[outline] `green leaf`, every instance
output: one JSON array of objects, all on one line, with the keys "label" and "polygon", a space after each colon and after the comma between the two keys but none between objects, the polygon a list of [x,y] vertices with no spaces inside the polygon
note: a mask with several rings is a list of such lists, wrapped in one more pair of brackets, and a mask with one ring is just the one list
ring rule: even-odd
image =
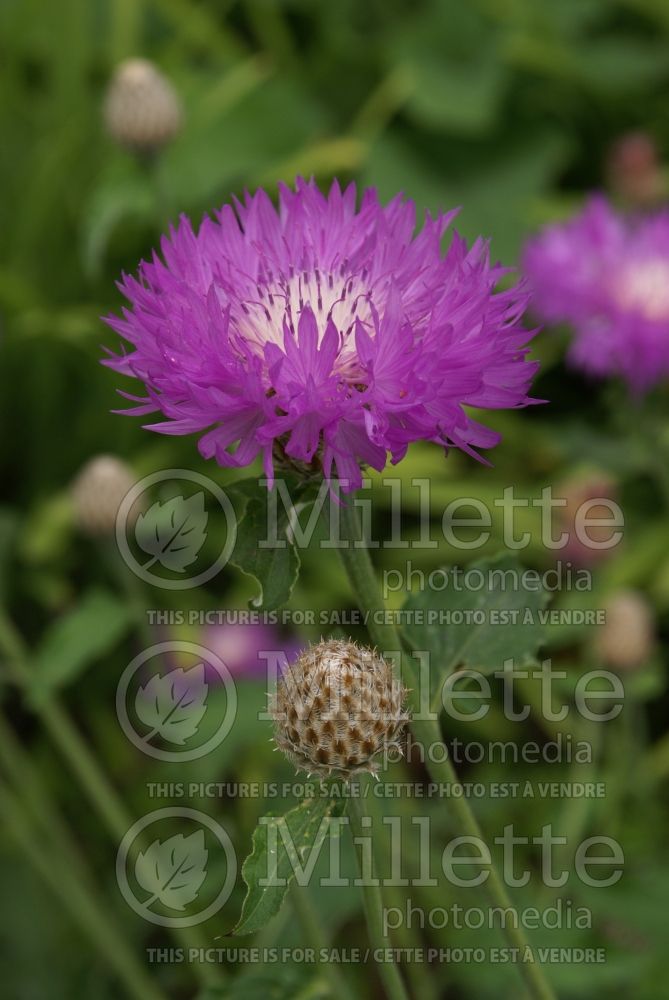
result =
[{"label": "green leaf", "polygon": [[606,95],[609,99],[620,94],[626,96],[632,93],[641,93],[667,79],[667,63],[666,44],[611,36],[580,48],[576,55],[579,70],[586,84]]},{"label": "green leaf", "polygon": [[390,133],[379,139],[371,150],[362,182],[376,185],[383,199],[389,199],[399,190],[411,191],[419,210],[444,210],[460,205],[464,207],[457,221],[457,231],[471,241],[482,235],[492,238],[491,254],[495,260],[513,261],[525,238],[535,199],[547,190],[551,180],[563,164],[566,152],[564,137],[552,127],[537,129],[532,135],[510,136],[503,142],[489,142],[468,150],[455,144],[447,166],[437,169],[433,158],[424,155],[416,145]]},{"label": "green leaf", "polygon": [[88,275],[95,277],[100,274],[109,243],[116,229],[130,218],[152,220],[156,213],[156,198],[147,175],[143,173],[129,157],[113,159],[95,189],[85,212],[82,229],[82,252],[84,268]]},{"label": "green leaf", "polygon": [[[330,820],[343,814],[345,804],[343,800],[320,797],[307,799],[283,816],[264,817],[268,822],[258,824],[253,835],[253,850],[243,863],[242,874],[248,889],[240,919],[232,932],[237,935],[250,934],[262,928],[279,911],[297,867],[301,866],[306,870],[309,864],[315,860],[327,835],[339,830],[339,823],[331,829]],[[284,882],[280,885],[262,885],[261,880]]]},{"label": "green leaf", "polygon": [[430,128],[471,135],[482,133],[493,125],[506,89],[508,73],[501,59],[494,26],[472,6],[462,4],[446,10],[440,5],[413,18],[394,39],[393,52],[412,85],[406,109],[417,123]]},{"label": "green leaf", "polygon": [[[276,484],[270,493],[262,483],[245,480],[232,487],[230,491],[245,502],[245,512],[238,525],[236,544],[230,561],[245,573],[255,578],[259,585],[259,594],[250,602],[253,607],[269,610],[275,609],[287,603],[298,578],[301,562],[297,548],[288,536],[289,514],[286,509],[295,510],[299,506],[309,503],[313,498],[312,484],[307,481],[298,481],[292,479],[285,479],[289,497],[284,505]],[[276,503],[276,533],[274,529],[275,520],[272,513]]]},{"label": "green leaf", "polygon": [[128,608],[112,594],[100,589],[92,589],[82,599],[76,608],[56,621],[47,632],[37,651],[34,666],[35,676],[33,694],[34,700],[42,700],[51,692],[64,686],[78,677],[83,670],[114,647],[128,629],[133,618]]},{"label": "green leaf", "polygon": [[180,207],[217,204],[228,198],[231,188],[249,182],[250,178],[276,172],[274,168],[329,129],[324,109],[307,89],[297,86],[285,77],[270,76],[270,71],[259,62],[249,62],[238,66],[222,79],[219,71],[213,76],[204,73],[184,81],[187,115],[183,136],[163,153],[162,176],[169,202]]},{"label": "green leaf", "polygon": [[[512,658],[517,666],[534,663],[537,651],[544,641],[545,626],[540,622],[539,613],[546,605],[548,595],[542,589],[536,590],[521,587],[523,568],[513,556],[504,555],[495,559],[473,563],[466,571],[480,571],[485,584],[480,590],[466,589],[461,575],[458,589],[450,584],[452,576],[448,574],[449,586],[443,592],[428,588],[409,596],[404,606],[405,611],[424,613],[423,624],[410,619],[403,632],[414,651],[427,651],[430,658],[430,686],[432,696],[438,692],[448,676],[457,670],[467,668],[487,673],[502,667],[504,660]],[[491,617],[504,612],[517,616],[515,624],[491,624]],[[483,612],[484,624],[467,623],[467,612]],[[464,612],[464,620],[460,624],[454,616],[458,612]],[[512,584],[512,579],[519,581],[517,590]],[[480,578],[476,575],[476,586]]]},{"label": "green leaf", "polygon": [[251,602],[254,607],[265,609],[274,609],[286,603],[298,578],[300,565],[300,558],[294,545],[284,536],[288,518],[280,514],[278,540],[272,547],[259,548],[258,539],[264,539],[267,520],[267,501],[257,498],[249,502],[245,515],[238,527],[237,539],[231,561],[243,571],[257,580],[260,588],[258,596]]}]

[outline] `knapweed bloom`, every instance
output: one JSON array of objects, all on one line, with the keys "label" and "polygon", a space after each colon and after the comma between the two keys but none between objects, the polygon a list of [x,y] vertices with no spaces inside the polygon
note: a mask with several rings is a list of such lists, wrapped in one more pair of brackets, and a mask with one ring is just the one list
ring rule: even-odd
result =
[{"label": "knapweed bloom", "polygon": [[591,197],[580,215],[567,222],[549,226],[527,244],[524,259],[524,269],[533,290],[532,308],[539,318],[550,323],[568,323],[575,333],[569,354],[573,364],[587,373],[599,377],[621,376],[635,394],[643,393],[669,375],[669,211],[665,209],[651,215],[625,216],[617,213],[602,196]]},{"label": "knapweed bloom", "polygon": [[295,636],[281,634],[275,626],[266,622],[230,623],[210,625],[202,629],[199,639],[204,647],[210,650],[224,662],[235,678],[265,678],[275,661],[280,663],[292,660],[299,654],[303,645]]},{"label": "knapweed bloom", "polygon": [[109,317],[107,323],[133,346],[131,351],[106,361],[114,370],[143,381],[148,393],[129,411],[140,415],[159,411],[166,419],[148,428],[166,434],[200,433],[199,452],[223,466],[245,467],[261,453],[270,482],[276,455],[340,480],[344,491],[360,486],[362,464],[382,471],[388,459],[400,461],[412,441],[424,439],[471,453],[497,444],[500,435],[475,421],[463,407],[495,409],[527,405],[529,384],[537,366],[527,358],[530,333],[520,323],[529,296],[521,286],[495,291],[506,269],[490,264],[487,243],[479,238],[470,249],[456,233],[444,255],[440,241],[455,212],[426,218],[422,231],[415,233],[415,205],[399,196],[383,207],[373,189],[365,191],[358,209],[354,185],[342,192],[336,182],[325,196],[314,183],[298,179],[295,191],[280,187],[278,211],[263,189],[205,219],[196,233],[185,216],[161,243],[162,256],[141,264],[137,278],[125,275],[119,286],[130,304],[121,317]]}]

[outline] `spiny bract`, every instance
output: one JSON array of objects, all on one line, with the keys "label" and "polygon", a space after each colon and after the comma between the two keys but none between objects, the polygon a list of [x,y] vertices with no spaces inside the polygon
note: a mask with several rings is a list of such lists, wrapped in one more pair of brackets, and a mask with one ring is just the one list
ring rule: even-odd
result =
[{"label": "spiny bract", "polygon": [[400,752],[401,734],[408,717],[404,707],[406,691],[393,674],[391,665],[374,651],[349,641],[327,640],[310,647],[285,671],[278,684],[271,708],[275,723],[275,741],[296,768],[322,776],[347,776],[360,771],[377,772],[380,759],[390,751]]}]

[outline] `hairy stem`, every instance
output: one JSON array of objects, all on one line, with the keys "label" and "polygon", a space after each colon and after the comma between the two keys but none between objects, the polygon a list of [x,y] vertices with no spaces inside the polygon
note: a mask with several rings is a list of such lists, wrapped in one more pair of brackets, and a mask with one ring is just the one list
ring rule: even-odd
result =
[{"label": "hairy stem", "polygon": [[[382,910],[383,903],[380,885],[376,878],[368,878],[363,859],[363,843],[371,838],[370,821],[366,811],[365,784],[372,779],[367,775],[361,775],[356,780],[358,794],[351,795],[349,799],[349,815],[351,830],[359,860],[365,913],[367,924],[370,944],[374,952],[388,950],[388,939],[383,935]],[[398,968],[394,961],[389,962],[383,961],[377,962],[380,975],[387,993],[389,1000],[410,1000]]]},{"label": "hairy stem", "polygon": [[[307,886],[300,886],[295,881],[291,885],[291,901],[302,930],[306,938],[319,956],[323,950],[328,948],[330,942],[318,912],[312,902]],[[331,993],[335,1000],[351,1000],[355,995],[342,974],[338,965],[332,962],[323,961],[319,959],[319,965],[323,970],[331,989]]]},{"label": "hairy stem", "polygon": [[[418,675],[411,657],[402,653],[402,640],[396,625],[384,615],[384,602],[375,572],[362,535],[359,516],[352,497],[347,497],[346,505],[339,509],[340,539],[349,544],[338,549],[356,600],[361,610],[367,614],[367,628],[371,638],[381,652],[399,657],[403,678],[409,689],[412,707],[417,709],[420,695]],[[461,835],[484,842],[480,826],[467,801],[452,763],[448,758],[431,761],[429,753],[424,754],[426,765],[433,781],[450,785],[453,791],[449,799],[453,821]],[[510,946],[520,950],[523,956],[532,955],[532,961],[521,961],[518,966],[530,995],[535,1000],[556,1000],[553,992],[518,921],[505,921],[504,932]],[[443,741],[438,719],[416,718],[411,722],[416,739],[426,749]],[[492,904],[505,910],[512,910],[512,904],[505,885],[494,864],[490,864],[486,888]]]}]

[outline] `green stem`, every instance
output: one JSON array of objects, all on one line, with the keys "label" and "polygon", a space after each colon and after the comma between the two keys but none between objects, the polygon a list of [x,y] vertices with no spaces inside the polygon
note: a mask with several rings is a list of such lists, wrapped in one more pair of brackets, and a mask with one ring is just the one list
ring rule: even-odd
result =
[{"label": "green stem", "polygon": [[141,31],[142,5],[133,0],[114,0],[111,6],[111,24],[108,37],[111,60],[115,64],[122,60],[135,56],[141,49]]},{"label": "green stem", "polygon": [[[300,886],[294,881],[291,886],[291,901],[302,930],[306,938],[310,943],[317,955],[329,947],[328,937],[319,915],[311,900],[307,886]],[[319,960],[318,964],[323,970],[330,984],[331,994],[336,1000],[355,997],[354,993],[341,973],[338,964],[327,961],[323,962]]]},{"label": "green stem", "polygon": [[[370,944],[374,951],[387,951],[388,941],[383,932],[382,913],[383,902],[380,885],[375,883],[376,879],[365,879],[363,856],[363,842],[370,839],[371,833],[369,826],[363,825],[363,819],[368,815],[366,811],[365,784],[371,779],[369,775],[362,775],[356,778],[359,794],[351,795],[349,799],[349,818],[356,851],[359,855],[359,865],[362,884],[364,905]],[[393,962],[380,961],[378,965],[380,975],[390,1000],[410,1000],[397,965]]]},{"label": "green stem", "polygon": [[410,73],[403,67],[394,67],[366,99],[357,113],[350,129],[351,133],[359,136],[370,142],[374,141],[387,127],[392,118],[398,113],[411,95],[413,84]]},{"label": "green stem", "polygon": [[[31,701],[30,705],[39,717],[46,730],[66,761],[109,832],[113,841],[118,844],[132,825],[133,820],[85,741],[56,696],[50,695],[45,700]],[[29,654],[21,637],[4,612],[0,610],[0,648],[7,656],[7,664],[17,685],[29,693],[32,687]],[[208,942],[204,940],[198,927],[172,928],[175,937],[185,949],[206,947]],[[225,975],[221,967],[194,962],[194,973],[203,987],[222,982]]]},{"label": "green stem", "polygon": [[[40,718],[45,728],[64,756],[110,831],[115,838],[122,839],[131,823],[122,805],[90,751],[86,743],[55,696],[49,695],[44,699],[30,700],[30,706]],[[7,655],[7,664],[17,685],[29,694],[32,686],[32,680],[27,651],[19,634],[4,614],[0,612],[0,647]]]},{"label": "green stem", "polygon": [[563,720],[548,719],[543,710],[541,700],[541,691],[540,682],[531,677],[515,677],[515,686],[522,704],[529,706],[531,719],[538,728],[542,729],[548,738],[552,740],[558,740],[562,738],[575,741],[580,738],[580,732],[578,724],[569,719]]},{"label": "green stem", "polygon": [[51,888],[83,932],[100,952],[127,988],[128,994],[138,1000],[165,1000],[165,995],[152,981],[100,906],[95,895],[81,880],[68,877],[67,868],[54,863],[52,852],[44,849],[46,831],[37,832],[19,799],[7,787],[0,783],[0,799],[9,830],[13,834],[18,847],[24,852],[28,860]]},{"label": "green stem", "polygon": [[655,402],[652,396],[636,401],[631,401],[628,395],[613,383],[608,394],[608,405],[614,427],[618,433],[621,441],[625,442],[631,454],[642,457],[642,464],[650,477],[654,480],[666,509],[669,509],[669,447],[664,433],[665,429],[654,410]]},{"label": "green stem", "polygon": [[274,61],[280,66],[290,66],[294,70],[299,62],[299,53],[294,43],[290,28],[285,19],[280,4],[273,0],[246,0],[245,6],[247,15],[257,42]]},{"label": "green stem", "polygon": [[[574,869],[574,846],[582,840],[595,805],[596,801],[586,796],[565,799],[559,825],[566,842],[557,848],[555,865],[556,871]],[[588,740],[592,750],[592,760],[588,765],[575,761],[571,765],[570,782],[595,783],[597,780],[605,723],[601,721],[582,724],[581,739]],[[552,889],[545,885],[543,896],[547,904],[560,895],[560,888]]]},{"label": "green stem", "polygon": [[[138,167],[144,175],[152,193],[154,205],[155,224],[160,231],[168,230],[170,224],[175,221],[175,214],[169,191],[166,186],[163,165],[162,150],[152,150],[148,152],[139,152],[134,156]],[[150,558],[143,568],[148,569],[157,562],[158,556]]]},{"label": "green stem", "polygon": [[[411,657],[402,654],[402,640],[395,624],[373,613],[384,611],[384,603],[376,575],[367,549],[362,540],[360,521],[353,499],[350,495],[339,511],[341,540],[349,544],[338,549],[359,607],[367,616],[367,628],[371,638],[381,652],[396,654],[400,660],[403,677],[409,689],[412,707],[418,708],[419,693],[419,679]],[[474,814],[470,808],[456,772],[449,758],[432,761],[426,752],[424,756],[427,768],[433,781],[450,785],[453,791],[449,799],[453,819],[461,834],[483,843],[482,831]],[[522,928],[516,920],[505,921],[504,933],[510,946],[534,957],[532,961],[519,963],[519,968],[531,997],[535,1000],[555,1000],[555,995],[536,959]],[[431,746],[443,741],[438,719],[413,718],[412,727],[416,738],[426,751]],[[511,900],[495,866],[491,864],[485,885],[492,904],[505,910],[512,910]]]},{"label": "green stem", "polygon": [[[35,828],[40,827],[38,843],[49,842],[49,859],[55,872],[67,872],[68,892],[56,890],[59,898],[68,894],[67,907],[78,912],[72,913],[88,934],[90,924],[96,930],[92,937],[110,966],[126,982],[129,992],[139,1000],[165,1000],[165,996],[154,983],[129,946],[123,932],[100,896],[100,889],[93,878],[79,847],[74,838],[37,766],[0,713],[0,758],[8,778],[16,791],[18,804],[14,809],[15,821],[25,827],[29,816]],[[74,884],[73,896],[68,895]]]},{"label": "green stem", "polygon": [[84,872],[82,856],[46,784],[33,760],[2,715],[0,713],[0,761],[4,766],[7,776],[16,788],[20,789],[22,801],[48,834],[51,843],[57,843],[60,850],[67,858],[67,864],[71,872],[82,878],[89,877]]},{"label": "green stem", "polygon": [[[427,963],[419,960],[422,942],[420,933],[411,920],[403,921],[393,931],[393,939],[397,941],[403,955],[414,956],[413,961],[409,957],[403,966],[411,993],[422,1000],[438,1000],[438,989]],[[401,911],[405,902],[405,895],[402,887],[393,885],[390,879],[382,882],[381,893],[384,906],[388,909],[395,909]],[[381,829],[384,797],[377,798],[375,794],[367,797],[366,804],[367,814],[371,816],[373,830]],[[378,870],[385,876],[389,859],[387,851],[380,857],[380,840],[376,837],[373,841],[373,849]],[[409,784],[411,780],[406,762],[403,758],[394,764],[394,778]],[[385,776],[379,776],[380,785],[384,784]]]}]

